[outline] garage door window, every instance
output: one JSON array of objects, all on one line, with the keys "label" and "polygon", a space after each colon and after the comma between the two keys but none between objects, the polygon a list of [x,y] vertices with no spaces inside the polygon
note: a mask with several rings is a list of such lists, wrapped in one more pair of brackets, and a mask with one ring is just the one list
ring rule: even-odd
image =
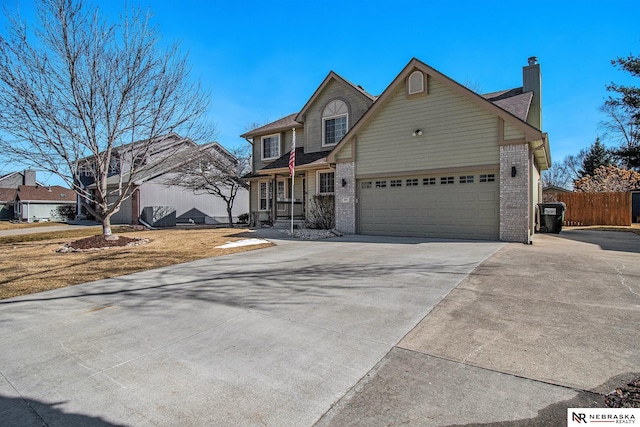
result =
[{"label": "garage door window", "polygon": [[495,182],[495,174],[482,174],[479,176],[479,180],[481,183],[490,182]]},{"label": "garage door window", "polygon": [[390,180],[390,187],[401,187],[402,185],[402,180]]},{"label": "garage door window", "polygon": [[361,183],[361,188],[364,189],[368,189],[372,188],[372,182],[370,181],[366,181]]},{"label": "garage door window", "polygon": [[378,188],[386,188],[387,186],[387,182],[385,181],[376,181],[375,183],[375,187]]},{"label": "garage door window", "polygon": [[407,179],[406,181],[406,185],[407,187],[412,186],[418,186],[418,180],[417,178],[415,179]]},{"label": "garage door window", "polygon": [[423,185],[436,185],[436,178],[434,177],[430,178],[423,178]]},{"label": "garage door window", "polygon": [[447,184],[454,184],[454,177],[441,177],[440,180],[440,184],[444,185]]},{"label": "garage door window", "polygon": [[472,175],[468,176],[460,176],[459,179],[459,183],[463,184],[474,183],[474,176]]}]

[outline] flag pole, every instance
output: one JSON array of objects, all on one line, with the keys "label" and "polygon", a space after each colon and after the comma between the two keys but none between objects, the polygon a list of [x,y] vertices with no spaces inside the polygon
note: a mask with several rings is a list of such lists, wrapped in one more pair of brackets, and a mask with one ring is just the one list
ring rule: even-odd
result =
[{"label": "flag pole", "polygon": [[294,194],[295,182],[295,138],[296,134],[295,132],[295,128],[292,128],[293,134],[289,164],[290,174],[292,182],[291,187],[291,235],[293,235],[294,229],[294,203],[295,197],[294,199],[295,192]]}]

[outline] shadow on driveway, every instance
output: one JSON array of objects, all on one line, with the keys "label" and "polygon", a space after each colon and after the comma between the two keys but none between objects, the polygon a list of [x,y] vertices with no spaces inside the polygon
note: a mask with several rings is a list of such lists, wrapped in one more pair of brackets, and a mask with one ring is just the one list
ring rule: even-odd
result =
[{"label": "shadow on driveway", "polygon": [[571,229],[564,230],[559,234],[554,236],[559,238],[592,244],[599,246],[602,250],[623,252],[640,253],[640,235],[631,232],[619,231],[604,231],[584,229]]}]

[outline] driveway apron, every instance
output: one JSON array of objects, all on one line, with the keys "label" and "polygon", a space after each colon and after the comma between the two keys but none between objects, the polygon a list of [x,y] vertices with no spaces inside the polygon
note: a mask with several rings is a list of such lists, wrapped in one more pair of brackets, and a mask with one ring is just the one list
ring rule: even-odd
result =
[{"label": "driveway apron", "polygon": [[7,300],[0,300],[0,418],[10,425],[233,425],[311,426],[352,388],[474,268],[502,247],[504,243],[349,236],[314,242],[275,240],[276,247],[213,258]]}]

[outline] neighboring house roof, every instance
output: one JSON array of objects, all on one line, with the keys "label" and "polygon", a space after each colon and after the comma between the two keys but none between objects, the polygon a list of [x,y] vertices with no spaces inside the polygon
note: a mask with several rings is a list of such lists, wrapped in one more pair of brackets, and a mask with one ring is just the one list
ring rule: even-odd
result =
[{"label": "neighboring house roof", "polygon": [[[138,170],[134,176],[134,181],[136,185],[140,185],[163,174],[170,172],[194,159],[202,151],[208,149],[213,149],[218,153],[234,158],[236,158],[216,142],[205,144],[185,147],[177,151],[169,153],[170,155]],[[120,179],[119,173],[107,178],[107,186],[114,186],[118,184]],[[125,172],[122,177],[124,183],[130,179],[129,173]],[[86,187],[92,189],[96,187],[94,183]]]},{"label": "neighboring house roof", "polygon": [[17,199],[22,202],[51,202],[72,203],[76,203],[75,191],[59,186],[32,186],[20,185],[17,191]]},{"label": "neighboring house roof", "polygon": [[481,95],[482,97],[517,117],[522,121],[526,121],[533,96],[533,92],[528,92],[524,93],[522,87]]},{"label": "neighboring house roof", "polygon": [[[367,123],[392,95],[394,91],[413,71],[418,70],[437,80],[454,91],[480,107],[493,113],[507,122],[524,132],[527,141],[541,141],[533,150],[544,150],[543,155],[536,156],[536,160],[540,162],[543,170],[551,165],[549,144],[547,134],[535,128],[513,113],[467,88],[417,59],[413,58],[384,91],[361,118],[354,125],[326,158],[329,163],[335,163],[336,153],[356,135],[360,128]],[[527,98],[522,97],[517,100],[518,105]],[[511,97],[507,96],[496,101],[504,101]],[[501,95],[494,95],[494,99]],[[513,102],[506,104],[517,104],[512,100]]]},{"label": "neighboring house roof", "polygon": [[302,124],[296,121],[295,118],[298,113],[294,113],[270,123],[255,129],[253,129],[239,136],[243,138],[248,138],[259,135],[264,135],[270,133],[302,127]]},{"label": "neighboring house roof", "polygon": [[[304,147],[297,147],[295,153],[295,167],[300,168],[306,166],[319,166],[326,165],[326,157],[329,151],[325,151],[308,153],[304,153]],[[263,168],[259,171],[268,171],[272,173],[279,169],[288,170],[288,165],[290,154],[288,151],[287,153]]]},{"label": "neighboring house roof", "polygon": [[13,188],[0,188],[0,203],[4,203],[9,202],[15,200],[15,196],[17,191],[17,189]]},{"label": "neighboring house roof", "polygon": [[377,97],[370,94],[365,91],[361,86],[353,84],[340,76],[335,72],[331,71],[316,90],[309,100],[307,102],[300,112],[296,115],[295,120],[299,122],[303,122],[304,115],[308,109],[314,102],[331,80],[336,80],[341,82],[352,87],[359,93],[370,100],[376,102]]},{"label": "neighboring house roof", "polygon": [[565,188],[551,185],[549,186],[547,186],[543,187],[543,192],[563,193],[570,193],[574,192],[570,190]]}]

